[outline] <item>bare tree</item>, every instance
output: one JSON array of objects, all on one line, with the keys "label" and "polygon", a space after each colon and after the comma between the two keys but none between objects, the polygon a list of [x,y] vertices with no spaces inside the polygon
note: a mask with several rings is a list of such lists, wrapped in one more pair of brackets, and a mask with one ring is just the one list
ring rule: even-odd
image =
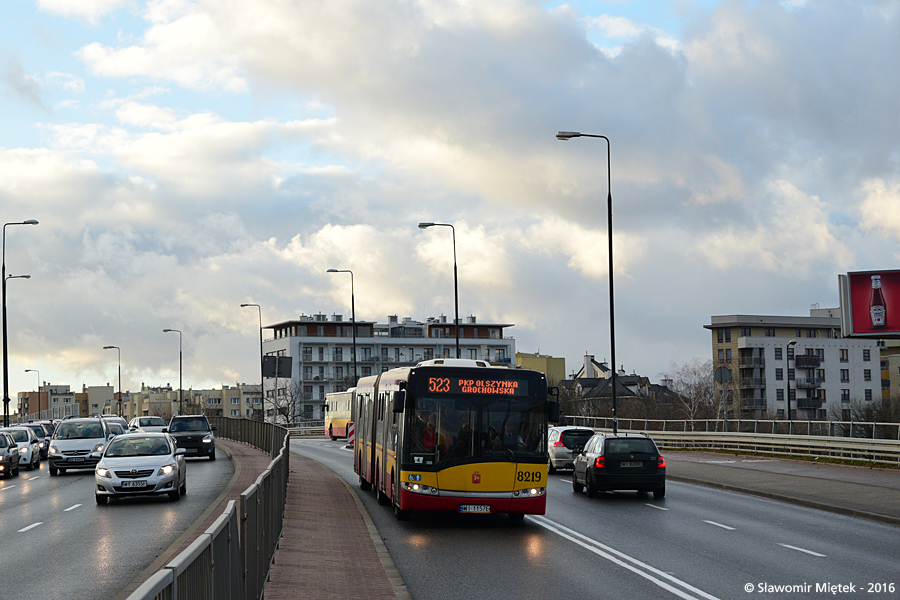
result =
[{"label": "bare tree", "polygon": [[662,375],[670,381],[670,388],[676,395],[674,402],[677,411],[681,413],[690,423],[691,430],[695,419],[716,418],[722,414],[722,402],[715,391],[713,362],[709,359],[705,360],[694,358],[680,366],[676,363],[672,363],[668,372]]}]

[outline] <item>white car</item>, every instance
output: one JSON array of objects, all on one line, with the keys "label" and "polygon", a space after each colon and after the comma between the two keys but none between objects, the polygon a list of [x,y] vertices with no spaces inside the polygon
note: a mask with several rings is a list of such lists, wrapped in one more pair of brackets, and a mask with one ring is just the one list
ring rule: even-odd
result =
[{"label": "white car", "polygon": [[142,417],[135,417],[129,424],[129,430],[132,432],[144,432],[148,433],[153,432],[159,433],[168,428],[168,423],[162,417],[156,416],[144,416]]},{"label": "white car", "polygon": [[27,427],[9,427],[0,430],[9,434],[17,444],[19,450],[20,460],[20,465],[25,468],[31,470],[36,469],[40,467],[40,441],[32,429]]},{"label": "white car", "polygon": [[172,501],[176,501],[187,492],[186,483],[186,464],[184,459],[185,449],[177,447],[175,441],[168,434],[136,432],[117,436],[109,442],[104,451],[91,453],[99,459],[95,471],[95,496],[97,504],[105,505],[110,497],[167,494]]}]

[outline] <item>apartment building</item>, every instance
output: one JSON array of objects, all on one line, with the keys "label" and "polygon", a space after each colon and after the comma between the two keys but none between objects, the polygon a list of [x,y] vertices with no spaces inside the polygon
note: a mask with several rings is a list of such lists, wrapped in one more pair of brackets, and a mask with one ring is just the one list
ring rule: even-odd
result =
[{"label": "apartment building", "polygon": [[710,324],[703,327],[711,331],[712,351],[714,368],[724,368],[720,375],[727,373],[726,383],[716,382],[717,394],[725,393],[730,418],[764,419],[769,418],[811,420],[824,420],[848,417],[851,401],[882,401],[882,368],[878,340],[840,337],[841,325],[839,309],[830,309],[811,309],[809,317],[744,315],[712,316]]},{"label": "apartment building", "polygon": [[[263,351],[268,356],[290,356],[291,377],[266,379],[265,388],[266,420],[280,419],[324,419],[324,396],[330,392],[347,390],[359,378],[379,373],[398,366],[412,366],[423,360],[456,357],[457,327],[444,316],[429,318],[423,323],[391,314],[384,323],[361,320],[355,322],[355,355],[353,345],[354,325],[338,314],[301,315],[298,319],[268,325],[263,328],[273,332],[273,337],[263,340]],[[474,315],[459,322],[460,357],[487,361],[495,365],[511,366],[515,351],[515,339],[504,336],[504,330],[514,325],[503,323],[479,323]]]}]

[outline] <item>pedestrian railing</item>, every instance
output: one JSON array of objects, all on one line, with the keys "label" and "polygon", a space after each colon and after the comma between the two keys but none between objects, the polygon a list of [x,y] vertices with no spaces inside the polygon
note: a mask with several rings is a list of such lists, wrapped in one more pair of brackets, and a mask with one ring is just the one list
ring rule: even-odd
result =
[{"label": "pedestrian railing", "polygon": [[275,456],[265,471],[241,494],[239,506],[234,500],[229,501],[223,514],[201,535],[164,567],[152,575],[129,596],[126,600],[258,600],[262,598],[265,583],[282,530],[288,477],[289,435],[285,428],[257,421],[226,417],[209,417],[210,423],[217,427],[217,436],[250,445]]},{"label": "pedestrian railing", "polygon": [[[793,422],[795,427],[771,427],[770,432],[759,432],[773,423],[788,423],[781,421],[730,421],[727,432],[723,421],[662,421],[631,419],[619,419],[617,429],[622,433],[647,432],[662,450],[713,450],[731,452],[749,452],[761,454],[824,457],[900,466],[900,439],[881,437],[899,424],[887,423]],[[567,416],[567,423],[603,431],[612,431],[612,418]],[[866,433],[866,437],[859,437],[860,433]],[[856,431],[856,438],[850,435]]]}]

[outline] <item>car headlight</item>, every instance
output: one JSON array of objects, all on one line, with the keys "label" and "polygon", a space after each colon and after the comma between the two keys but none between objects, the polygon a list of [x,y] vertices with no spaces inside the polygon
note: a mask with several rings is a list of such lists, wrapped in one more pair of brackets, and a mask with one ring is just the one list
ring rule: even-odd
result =
[{"label": "car headlight", "polygon": [[59,451],[58,447],[52,444],[51,443],[49,450],[49,454],[54,454],[54,455],[59,453]]},{"label": "car headlight", "polygon": [[38,446],[39,446],[40,449],[42,449],[44,448],[45,444],[44,442],[39,442]]},{"label": "car headlight", "polygon": [[170,465],[165,465],[161,467],[157,475],[160,476],[167,475],[171,473],[175,470],[176,466],[173,464],[168,464]]},{"label": "car headlight", "polygon": [[105,444],[103,443],[99,443],[93,448],[92,452],[101,452],[104,450]]},{"label": "car headlight", "polygon": [[213,439],[211,435],[207,435],[203,438],[202,442],[206,444],[212,443]]},{"label": "car headlight", "polygon": [[22,454],[26,454],[30,449],[29,447],[25,446],[21,448],[20,447],[19,452]]},{"label": "car headlight", "polygon": [[100,477],[107,478],[111,478],[110,472],[108,469],[104,468],[97,468],[96,471],[96,475]]}]

